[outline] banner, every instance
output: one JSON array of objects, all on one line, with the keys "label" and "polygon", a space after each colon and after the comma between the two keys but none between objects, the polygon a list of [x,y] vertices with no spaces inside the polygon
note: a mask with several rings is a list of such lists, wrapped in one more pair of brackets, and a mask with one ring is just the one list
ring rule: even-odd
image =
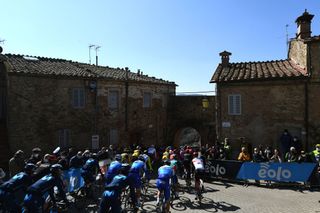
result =
[{"label": "banner", "polygon": [[243,162],[236,161],[216,160],[212,160],[210,161],[206,161],[205,170],[206,174],[209,175],[210,178],[214,178],[219,177],[231,179],[236,179],[238,173],[241,167],[242,163]]},{"label": "banner", "polygon": [[316,165],[315,163],[256,163],[247,162],[243,163],[239,172],[236,179],[243,179],[266,180],[273,181],[290,182],[300,181],[304,182],[308,180],[314,169]]}]

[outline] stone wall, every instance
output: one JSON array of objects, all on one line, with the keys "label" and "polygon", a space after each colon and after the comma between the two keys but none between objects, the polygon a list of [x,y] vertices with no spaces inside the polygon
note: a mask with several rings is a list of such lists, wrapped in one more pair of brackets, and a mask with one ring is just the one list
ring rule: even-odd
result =
[{"label": "stone wall", "polygon": [[[214,144],[216,139],[215,124],[215,96],[175,96],[170,98],[169,105],[169,122],[170,130],[169,134],[170,142],[177,146],[180,144],[176,136],[184,128],[189,127],[193,128],[198,131],[201,137],[201,141],[203,145],[208,143],[209,144]],[[209,102],[209,107],[206,109],[203,108],[202,103],[202,99],[207,98]]]},{"label": "stone wall", "polygon": [[[220,102],[221,111],[219,127],[221,131],[221,139],[226,137],[230,138],[235,154],[240,150],[239,138],[242,137],[254,147],[260,144],[269,145],[275,148],[279,146],[279,138],[284,129],[288,129],[293,136],[298,136],[304,143],[305,139],[303,134],[304,128],[304,115],[305,110],[304,93],[304,83],[297,81],[275,81],[271,82],[237,83],[225,85],[219,85],[220,96],[220,100],[218,95],[218,103]],[[241,115],[228,115],[228,96],[234,94],[241,94]],[[223,128],[222,123],[225,124]]]},{"label": "stone wall", "polygon": [[[146,143],[162,143],[165,137],[167,120],[167,110],[166,106],[167,98],[169,94],[175,93],[175,85],[169,85],[147,84],[128,83],[128,96],[126,99],[126,84],[122,82],[98,80],[98,97],[94,91],[90,91],[88,85],[89,79],[76,79],[56,78],[16,75],[10,75],[8,81],[9,84],[8,89],[8,116],[9,143],[12,151],[19,149],[30,151],[33,147],[38,146],[47,151],[53,150],[59,143],[59,130],[64,129],[70,130],[70,140],[68,145],[78,148],[91,148],[91,135],[98,134],[100,138],[100,147],[110,144],[110,129],[116,129],[118,133],[118,146],[137,142]],[[85,107],[78,109],[72,107],[72,88],[85,88]],[[120,93],[118,110],[108,110],[108,90],[115,87]],[[143,108],[143,91],[148,91],[152,93],[152,106],[149,108]]]},{"label": "stone wall", "polygon": [[307,67],[307,46],[304,42],[304,40],[298,39],[293,39],[290,41],[290,45],[288,54],[288,58],[291,59],[296,63],[303,67]]}]

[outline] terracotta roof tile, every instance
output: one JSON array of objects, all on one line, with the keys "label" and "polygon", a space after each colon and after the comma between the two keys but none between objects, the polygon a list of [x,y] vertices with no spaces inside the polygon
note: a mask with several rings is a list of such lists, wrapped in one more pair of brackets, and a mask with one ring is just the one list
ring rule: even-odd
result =
[{"label": "terracotta roof tile", "polygon": [[248,81],[263,80],[269,80],[283,78],[289,78],[308,77],[307,71],[302,67],[296,64],[291,60],[278,60],[276,61],[255,62],[235,63],[230,63],[229,66],[223,67],[222,64],[219,64],[210,82],[210,83],[223,82]]},{"label": "terracotta roof tile", "polygon": [[[111,68],[107,66],[98,66],[77,62],[60,59],[42,57],[26,56],[20,55],[6,54],[6,59],[10,66],[9,73],[21,73],[37,75],[60,76],[78,77],[95,78],[102,78],[122,81],[126,80],[127,72],[125,69],[115,68]],[[148,76],[135,73],[128,71],[128,80],[133,81],[144,82],[149,83],[166,84],[175,85],[174,82],[167,81]]]}]

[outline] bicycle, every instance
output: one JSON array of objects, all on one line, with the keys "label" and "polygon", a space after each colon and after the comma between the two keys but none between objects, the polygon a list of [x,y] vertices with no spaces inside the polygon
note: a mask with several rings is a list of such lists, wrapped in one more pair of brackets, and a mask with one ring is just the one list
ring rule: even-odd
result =
[{"label": "bicycle", "polygon": [[162,189],[160,192],[159,200],[159,204],[158,202],[156,211],[160,213],[165,213],[166,211],[166,205],[165,201],[164,192]]}]

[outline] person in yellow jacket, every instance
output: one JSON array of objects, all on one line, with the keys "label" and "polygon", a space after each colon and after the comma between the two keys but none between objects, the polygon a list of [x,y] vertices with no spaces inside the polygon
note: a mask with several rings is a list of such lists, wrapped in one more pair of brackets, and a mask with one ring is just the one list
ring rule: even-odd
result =
[{"label": "person in yellow jacket", "polygon": [[238,160],[243,162],[246,161],[250,161],[251,159],[250,155],[247,151],[245,147],[242,147],[241,150],[240,154],[239,152]]}]

